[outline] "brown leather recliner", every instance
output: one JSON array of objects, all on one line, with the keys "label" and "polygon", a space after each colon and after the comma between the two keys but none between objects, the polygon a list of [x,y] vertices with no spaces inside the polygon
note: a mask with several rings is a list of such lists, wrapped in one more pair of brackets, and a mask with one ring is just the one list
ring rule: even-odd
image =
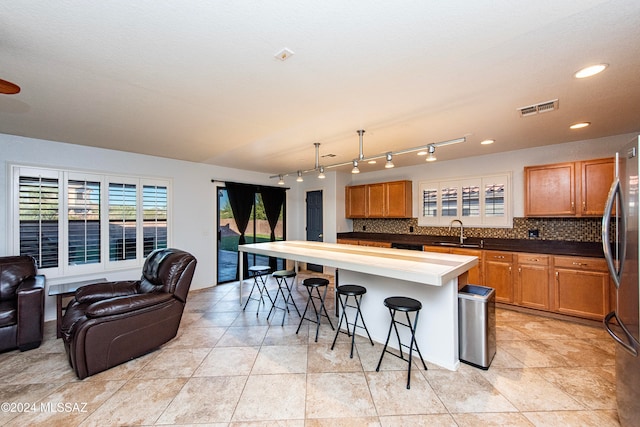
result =
[{"label": "brown leather recliner", "polygon": [[43,338],[44,316],[44,298],[45,276],[36,274],[37,269],[35,260],[29,256],[9,256],[0,258],[0,352],[17,348],[23,351],[39,347]]},{"label": "brown leather recliner", "polygon": [[73,300],[69,303],[62,321],[62,336],[71,366],[80,380],[152,351],[176,336],[197,262],[191,254],[177,249],[160,249],[153,252],[147,257],[140,280],[99,283],[85,286],[78,289]]}]

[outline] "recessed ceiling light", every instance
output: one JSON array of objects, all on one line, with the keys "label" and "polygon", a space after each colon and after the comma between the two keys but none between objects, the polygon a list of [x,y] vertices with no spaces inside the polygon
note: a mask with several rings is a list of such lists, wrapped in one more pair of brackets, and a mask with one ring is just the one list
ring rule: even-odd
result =
[{"label": "recessed ceiling light", "polygon": [[572,130],[584,128],[590,126],[591,123],[589,122],[579,122],[581,123],[576,123],[570,126],[570,129],[574,129]]},{"label": "recessed ceiling light", "polygon": [[487,145],[492,144],[496,141],[492,139],[486,139],[482,141],[481,140],[481,145]]},{"label": "recessed ceiling light", "polygon": [[596,64],[598,65],[594,65],[586,67],[576,72],[574,75],[577,78],[585,78],[593,76],[600,73],[605,70],[608,66],[608,64]]}]

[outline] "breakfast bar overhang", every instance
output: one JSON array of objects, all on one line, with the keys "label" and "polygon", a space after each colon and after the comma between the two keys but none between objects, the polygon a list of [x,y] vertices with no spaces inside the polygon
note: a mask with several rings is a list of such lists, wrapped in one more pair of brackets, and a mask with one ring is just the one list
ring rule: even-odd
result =
[{"label": "breakfast bar overhang", "polygon": [[[383,303],[384,299],[391,296],[406,296],[420,300],[423,304],[416,333],[416,339],[425,360],[451,370],[457,370],[459,365],[458,340],[458,278],[478,263],[477,257],[450,254],[370,247],[320,242],[298,241],[279,241],[239,245],[240,252],[283,258],[298,262],[321,264],[339,269],[340,284],[358,284],[367,287],[367,293],[362,300],[362,313],[373,340],[379,343],[385,341],[390,319],[388,312]],[[241,255],[239,270],[242,276],[243,267]],[[242,286],[240,286],[240,298],[242,301]]]}]

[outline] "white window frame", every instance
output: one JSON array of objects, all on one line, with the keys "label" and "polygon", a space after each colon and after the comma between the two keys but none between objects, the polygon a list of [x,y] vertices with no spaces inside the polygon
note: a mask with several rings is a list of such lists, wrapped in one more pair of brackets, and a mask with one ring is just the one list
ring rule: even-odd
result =
[{"label": "white window frame", "polygon": [[[442,180],[425,181],[419,182],[418,201],[419,210],[418,215],[418,226],[447,226],[455,219],[461,220],[466,226],[485,228],[491,227],[502,228],[513,228],[512,191],[512,171],[488,175]],[[485,216],[485,185],[497,182],[504,182],[504,216]],[[462,187],[471,185],[476,185],[480,187],[479,216],[463,216],[462,203]],[[454,186],[458,188],[457,209],[457,216],[442,216],[442,189]],[[437,215],[433,216],[423,216],[423,192],[428,189],[437,189],[436,208]]]},{"label": "white window frame", "polygon": [[[20,176],[28,176],[48,178],[54,178],[58,180],[59,195],[58,216],[58,267],[39,268],[39,272],[50,278],[73,276],[128,269],[142,266],[144,262],[143,249],[144,251],[143,188],[148,185],[167,187],[167,247],[172,247],[172,180],[168,178],[159,178],[90,172],[15,164],[10,164],[11,179],[8,222],[9,228],[12,232],[7,235],[9,240],[8,245],[11,253],[18,254],[20,250],[20,219],[19,215],[20,197]],[[69,265],[68,230],[68,179],[100,182],[100,240],[100,248],[101,258],[99,263],[76,265]],[[136,184],[136,258],[131,260],[109,261],[109,183],[128,184]]]}]

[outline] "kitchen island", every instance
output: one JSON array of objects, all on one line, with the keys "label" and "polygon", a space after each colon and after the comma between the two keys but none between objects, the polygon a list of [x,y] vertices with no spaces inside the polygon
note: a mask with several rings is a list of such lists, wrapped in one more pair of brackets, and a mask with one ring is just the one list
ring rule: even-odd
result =
[{"label": "kitchen island", "polygon": [[[419,300],[423,304],[416,333],[416,338],[424,359],[450,370],[457,370],[459,365],[458,350],[458,278],[478,263],[477,257],[448,254],[370,247],[365,247],[319,242],[295,241],[281,241],[241,245],[238,251],[288,259],[293,261],[320,264],[339,269],[339,284],[358,284],[367,287],[367,293],[362,300],[362,312],[372,338],[379,343],[385,342],[390,320],[387,308],[383,304],[384,299],[391,296],[407,296]],[[403,336],[403,343],[409,343],[408,334]],[[242,256],[239,271],[243,271]],[[390,345],[395,346],[395,340],[391,340]]]}]

